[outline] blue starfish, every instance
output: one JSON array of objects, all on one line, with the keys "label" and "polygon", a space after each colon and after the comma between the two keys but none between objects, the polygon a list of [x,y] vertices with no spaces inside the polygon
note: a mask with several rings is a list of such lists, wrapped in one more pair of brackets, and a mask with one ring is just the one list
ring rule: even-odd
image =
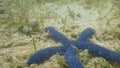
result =
[{"label": "blue starfish", "polygon": [[49,26],[45,28],[45,31],[50,33],[51,36],[53,40],[58,41],[56,42],[61,42],[63,44],[70,43],[69,39],[64,35],[56,30],[55,28]]},{"label": "blue starfish", "polygon": [[69,46],[66,51],[65,53],[65,57],[64,58],[68,64],[69,66],[69,68],[84,68],[81,61],[80,61],[76,55],[76,50],[72,47],[74,46],[70,45]]},{"label": "blue starfish", "polygon": [[[82,50],[87,49],[89,50],[89,52],[97,56],[102,57],[107,60],[110,61],[112,61],[120,64],[120,54],[118,53],[105,48],[97,44],[95,44],[91,42],[87,41],[87,40],[89,37],[90,36],[95,32],[94,29],[90,28],[88,28],[84,30],[79,36],[77,40],[72,42],[72,44],[74,44],[77,48]],[[55,35],[55,36],[51,38],[53,38],[55,39],[56,37],[57,39],[58,40],[59,39],[60,42],[64,40],[65,39],[60,40],[62,39],[57,38],[58,36],[56,35],[58,34],[61,32],[56,32],[55,29],[53,29],[49,31],[53,31],[53,33],[50,32],[51,37],[53,35]],[[50,29],[54,27],[46,27]],[[55,30],[56,34],[53,34]],[[62,38],[62,35],[58,35],[61,36]]]},{"label": "blue starfish", "polygon": [[[62,55],[66,52],[65,57],[66,57],[65,59],[66,59],[66,61],[70,65],[70,67],[72,67],[72,68],[77,68],[72,66],[76,66],[76,64],[79,64],[80,66],[77,66],[78,68],[82,68],[83,66],[82,66],[82,63],[76,59],[79,59],[75,56],[76,52],[74,52],[75,51],[70,49],[72,47],[68,48],[68,46],[72,44],[72,41],[70,41],[69,39],[67,39],[68,38],[59,32],[55,29],[53,27],[47,27],[47,28],[45,28],[45,31],[49,31],[51,36],[53,39],[62,42],[62,43],[65,46],[49,47],[49,48],[45,48],[45,49],[40,50],[33,54],[29,59],[27,62],[28,65],[34,64],[33,63],[37,63],[38,64],[39,62],[44,61],[45,59],[47,59],[53,55],[57,53],[58,53]],[[87,40],[88,37],[93,33],[93,30],[91,28],[89,28],[85,30],[81,33],[81,35],[79,39],[81,38],[82,39],[82,38],[85,39],[82,41]],[[70,53],[73,54],[73,57],[74,59],[71,59],[71,60],[77,60],[75,65],[75,61],[74,61],[74,64],[70,64],[71,62],[70,62],[70,59],[67,59],[67,58],[69,58],[69,57],[66,57],[66,56],[69,56]],[[64,41],[66,41],[65,43]],[[71,52],[71,51],[73,51]],[[68,49],[67,49],[68,48]],[[67,51],[66,50],[67,50]]]},{"label": "blue starfish", "polygon": [[[50,34],[53,39],[53,40],[61,42],[64,46],[51,47],[40,50],[35,53],[31,56],[27,62],[28,65],[30,65],[34,63],[38,63],[46,59],[47,59],[53,55],[57,53],[61,54],[62,55],[66,54],[65,55],[65,59],[69,66],[71,68],[83,68],[83,66],[81,62],[76,56],[75,53],[76,55],[76,53],[73,47],[70,46],[73,45],[77,47],[77,48],[82,50],[87,49],[93,54],[96,54],[94,55],[99,56],[105,58],[106,60],[113,61],[119,63],[120,63],[119,58],[120,60],[120,54],[107,49],[102,47],[98,45],[87,41],[87,40],[89,37],[90,36],[94,33],[94,29],[90,28],[85,29],[79,36],[77,40],[76,41],[72,41],[68,39],[67,38],[67,37],[62,34],[52,27],[49,27],[45,28],[45,31],[49,31]],[[76,67],[76,65],[80,65],[78,66]],[[72,63],[73,61],[74,63],[74,64]],[[71,57],[72,59],[69,58]],[[109,55],[106,55],[107,54]],[[114,55],[111,55],[112,54]]]}]

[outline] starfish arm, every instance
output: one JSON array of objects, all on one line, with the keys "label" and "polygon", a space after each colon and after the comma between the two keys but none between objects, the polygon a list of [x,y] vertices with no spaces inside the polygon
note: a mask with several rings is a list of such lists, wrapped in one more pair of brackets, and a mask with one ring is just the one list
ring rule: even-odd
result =
[{"label": "starfish arm", "polygon": [[88,28],[83,31],[82,32],[81,34],[80,32],[78,39],[75,41],[87,41],[89,37],[93,34],[94,34],[95,30],[91,28]]},{"label": "starfish arm", "polygon": [[87,46],[89,51],[90,51],[90,53],[94,54],[96,56],[102,57],[108,61],[112,61],[120,64],[120,53],[115,52],[111,50],[105,48],[99,45],[89,42],[81,42],[82,45]]},{"label": "starfish arm", "polygon": [[83,41],[87,41],[88,38],[93,34],[94,34],[95,30],[91,28],[88,28],[83,31],[82,32],[81,34],[80,32],[78,39],[75,41],[71,41],[73,45],[74,44],[79,50],[83,50],[87,48],[87,47],[81,44],[80,42]]},{"label": "starfish arm", "polygon": [[39,63],[42,61],[47,60],[45,59],[50,59],[48,58],[57,53],[61,54],[65,54],[64,53],[66,49],[66,47],[64,46],[57,46],[55,47],[51,47],[43,49],[40,50],[35,53],[28,59],[27,64],[30,65],[36,63],[38,64]]},{"label": "starfish arm", "polygon": [[[71,41],[74,46],[76,46],[78,49],[82,51],[83,50],[87,49],[88,47],[83,44],[83,43],[81,43],[81,41],[78,42],[78,41]],[[83,42],[83,41],[82,42]]]},{"label": "starfish arm", "polygon": [[73,48],[74,47],[70,45],[67,49],[65,53],[65,58],[64,58],[68,64],[69,66],[69,68],[84,68],[81,61],[77,58],[76,54],[76,50]]},{"label": "starfish arm", "polygon": [[46,31],[48,31],[49,32],[51,37],[52,37],[53,40],[60,42],[64,44],[64,43],[69,42],[69,39],[64,35],[58,31],[54,28],[49,26],[50,27],[46,27],[45,30]]}]

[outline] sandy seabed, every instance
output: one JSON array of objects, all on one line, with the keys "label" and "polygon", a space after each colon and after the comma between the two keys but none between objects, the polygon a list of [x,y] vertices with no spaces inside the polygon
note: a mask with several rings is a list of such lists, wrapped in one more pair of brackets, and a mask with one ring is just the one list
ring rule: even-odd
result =
[{"label": "sandy seabed", "polygon": [[[112,20],[110,25],[108,25],[106,24],[107,20],[103,19],[104,20],[100,20],[100,12],[99,14],[100,9],[96,8],[95,6],[91,7],[88,5],[82,5],[76,2],[70,3],[65,4],[53,3],[46,2],[40,6],[38,5],[37,4],[31,7],[28,12],[28,24],[25,24],[24,27],[24,31],[26,32],[19,32],[15,27],[11,27],[7,26],[7,24],[0,25],[0,68],[68,68],[68,65],[65,63],[64,56],[60,56],[59,54],[54,55],[49,59],[43,63],[42,63],[39,65],[34,64],[29,67],[26,64],[26,63],[28,59],[35,51],[33,40],[34,38],[36,47],[37,51],[38,50],[49,47],[55,46],[59,46],[61,44],[59,43],[54,41],[50,38],[48,33],[44,32],[45,31],[41,29],[41,19],[45,18],[44,21],[44,27],[48,26],[52,26],[64,34],[70,39],[76,39],[80,32],[86,28],[89,27],[93,28],[97,31],[96,32],[89,40],[111,50],[120,52],[120,25],[120,19],[114,19],[113,22]],[[103,65],[103,68],[119,68],[115,63],[111,63],[111,64],[103,59],[103,58],[98,57],[94,57],[89,54],[88,54],[87,50],[80,52],[79,55],[80,60],[82,61],[85,68],[102,68]],[[103,6],[101,14],[103,17],[107,14],[109,15],[106,17],[110,18],[113,16],[115,11],[111,11],[111,12],[112,13],[108,14],[112,6],[112,4],[108,2],[105,4],[107,5],[105,9]],[[37,20],[38,26],[38,31],[34,31],[32,27],[33,27],[34,23],[35,25]],[[32,31],[31,37],[25,33],[28,31]]]}]

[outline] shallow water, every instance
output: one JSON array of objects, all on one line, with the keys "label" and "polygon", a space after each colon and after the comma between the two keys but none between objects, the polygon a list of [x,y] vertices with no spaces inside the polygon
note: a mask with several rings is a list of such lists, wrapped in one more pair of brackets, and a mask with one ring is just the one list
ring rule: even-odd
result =
[{"label": "shallow water", "polygon": [[[53,41],[43,29],[47,26],[52,26],[64,34],[70,39],[76,39],[79,33],[83,30],[88,27],[93,27],[96,31],[95,35],[91,38],[90,37],[90,41],[94,42],[106,48],[110,49],[114,51],[120,52],[120,26],[119,28],[120,22],[120,4],[119,6],[120,1],[114,0],[105,0],[107,1],[102,0],[98,1],[99,0],[78,0],[74,1],[66,0],[64,1],[60,0],[56,1],[52,0],[51,1],[43,0],[31,0],[27,1],[23,0],[1,0],[0,3],[0,54],[0,68],[29,68],[26,64],[27,61],[30,56],[35,52],[35,47],[37,51],[38,50],[49,47],[54,46],[60,45],[60,43]],[[84,51],[79,53],[79,57],[82,61],[84,65],[85,68],[120,68],[114,62],[110,64],[110,63],[104,60],[103,58],[93,57],[87,53],[87,50]],[[57,54],[57,55],[52,56],[50,59],[39,65],[34,64],[29,67],[31,68],[68,68],[67,64],[65,62],[64,57]],[[34,38],[35,42],[32,42]]]}]

